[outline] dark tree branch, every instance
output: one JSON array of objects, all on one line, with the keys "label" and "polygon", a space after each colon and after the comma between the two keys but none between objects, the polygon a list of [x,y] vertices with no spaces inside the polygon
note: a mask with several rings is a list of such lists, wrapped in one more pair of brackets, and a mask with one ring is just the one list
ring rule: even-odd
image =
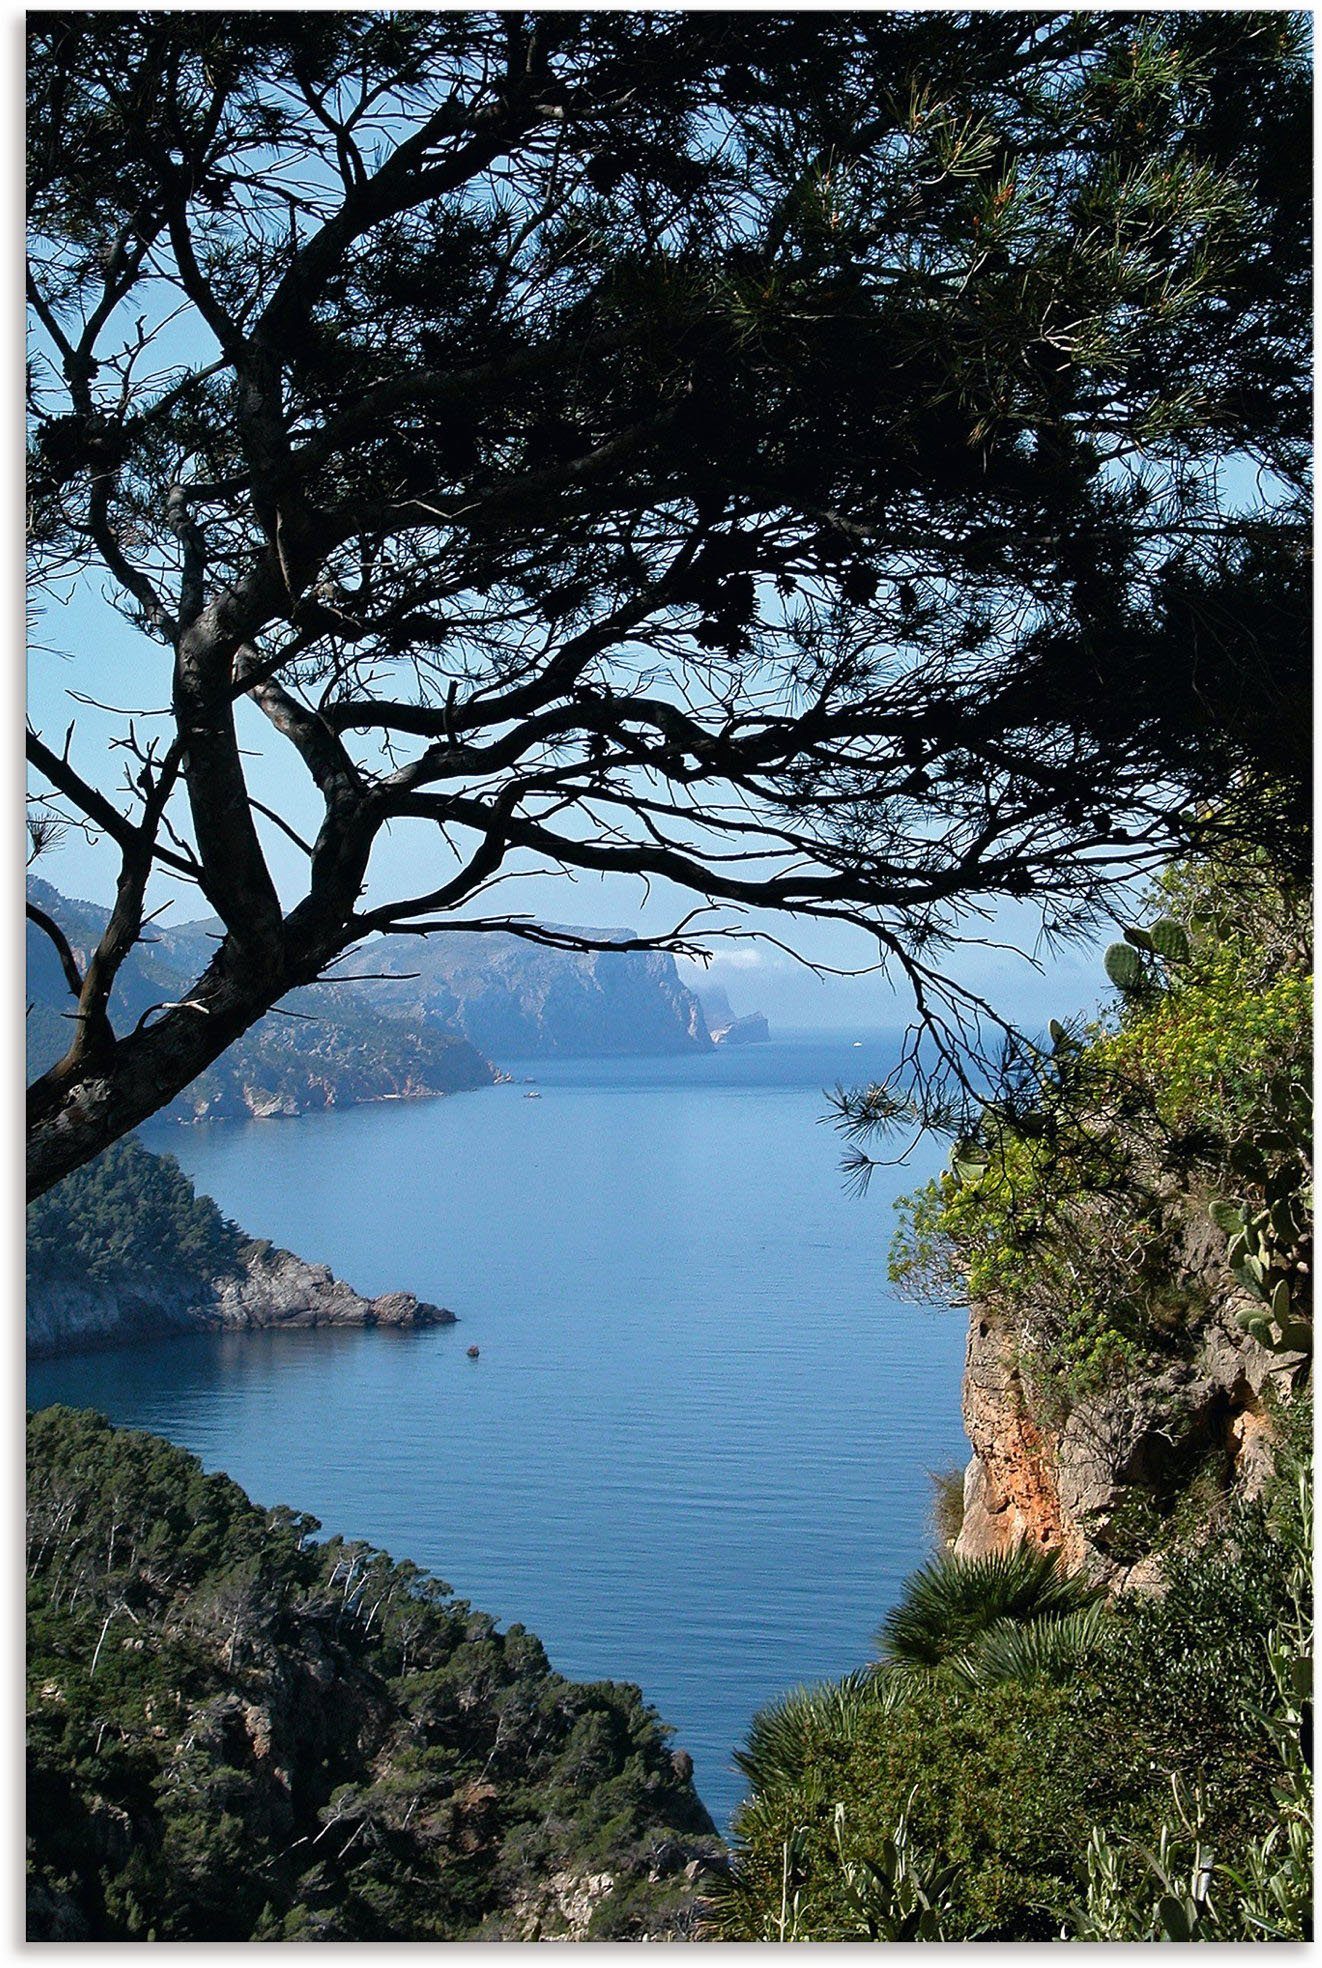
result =
[{"label": "dark tree branch", "polygon": [[54,945],[69,989],[76,1001],[82,997],[83,981],[71,948],[62,930],[51,916],[29,899],[26,905],[27,918],[41,928]]}]

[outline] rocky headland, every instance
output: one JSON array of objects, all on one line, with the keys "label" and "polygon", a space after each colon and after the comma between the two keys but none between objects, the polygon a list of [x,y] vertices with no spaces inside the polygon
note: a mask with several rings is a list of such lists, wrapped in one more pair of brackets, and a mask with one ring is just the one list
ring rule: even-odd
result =
[{"label": "rocky headland", "polygon": [[214,1331],[290,1330],[333,1326],[419,1328],[455,1323],[453,1313],[402,1289],[371,1297],[359,1293],[325,1266],[243,1233],[204,1195],[199,1195],[171,1157],[155,1155],[131,1139],[118,1143],[28,1208],[27,1338],[31,1358]]},{"label": "rocky headland", "polygon": [[[284,1118],[335,1107],[395,1099],[435,1097],[490,1085],[499,1077],[494,1066],[467,1038],[425,1018],[409,1023],[389,1016],[366,998],[365,987],[346,978],[296,991],[256,1025],[164,1109],[165,1117],[180,1122]],[[201,920],[171,928],[159,923],[129,954],[117,974],[110,1010],[116,1029],[131,1029],[161,1005],[181,999],[214,955],[220,924]],[[71,996],[50,941],[29,922],[27,934],[27,1047],[29,1080],[53,1064],[68,1045]],[[63,896],[47,882],[30,878],[28,895],[64,929],[78,966],[84,967],[104,928],[107,912],[97,905]]]},{"label": "rocky headland", "polygon": [[713,1043],[717,1045],[741,1045],[768,1041],[770,1035],[767,1017],[761,1011],[740,1015],[736,1014],[723,986],[705,983],[695,993],[701,1006]]},{"label": "rocky headland", "polygon": [[[719,987],[700,996],[684,984],[672,955],[634,947],[624,930],[579,929],[609,947],[580,951],[544,946],[512,934],[458,929],[423,939],[382,938],[370,944],[370,961],[348,964],[344,974],[292,993],[164,1109],[176,1121],[283,1118],[337,1106],[436,1096],[479,1088],[503,1078],[497,1063],[526,1058],[661,1055],[710,1051],[714,1043],[743,1044],[767,1038],[766,1022],[760,1012],[737,1018]],[[179,1000],[213,957],[221,930],[219,922],[206,920],[171,926],[156,922],[117,972],[110,1010],[116,1028],[131,1029],[161,1006]],[[27,937],[27,1030],[29,1079],[51,1066],[67,1048],[72,1000],[52,943],[30,922]],[[66,896],[34,876],[28,896],[62,928],[78,965],[84,966],[104,929],[108,912],[98,905]]]},{"label": "rocky headland", "polygon": [[424,1328],[455,1323],[455,1314],[402,1290],[366,1298],[320,1263],[310,1263],[264,1240],[244,1240],[239,1247],[237,1268],[203,1281],[184,1273],[144,1275],[134,1282],[108,1282],[51,1277],[30,1281],[27,1303],[27,1344],[31,1359],[142,1342],[199,1332],[342,1327]]}]

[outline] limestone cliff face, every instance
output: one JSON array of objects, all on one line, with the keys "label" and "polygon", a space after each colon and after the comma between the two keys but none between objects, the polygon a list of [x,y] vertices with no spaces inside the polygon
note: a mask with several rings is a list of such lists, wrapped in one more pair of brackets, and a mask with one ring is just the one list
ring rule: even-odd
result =
[{"label": "limestone cliff face", "polygon": [[454,1323],[454,1314],[406,1292],[390,1292],[371,1299],[360,1295],[323,1265],[306,1263],[292,1253],[258,1240],[241,1246],[238,1270],[201,1285],[194,1279],[152,1278],[132,1287],[105,1286],[62,1279],[39,1280],[30,1285],[26,1310],[29,1357],[40,1358],[74,1350],[88,1350],[159,1339],[190,1332],[349,1326],[422,1327]]},{"label": "limestone cliff face", "polygon": [[1182,1227],[1181,1267],[1204,1291],[1205,1314],[1193,1325],[1179,1351],[1077,1402],[1066,1411],[1042,1398],[1022,1369],[1016,1319],[1004,1308],[982,1304],[971,1311],[963,1391],[964,1420],[973,1453],[965,1475],[963,1524],[954,1550],[971,1559],[1005,1549],[1021,1540],[1059,1551],[1064,1563],[1109,1586],[1144,1585],[1154,1570],[1148,1554],[1153,1538],[1193,1484],[1254,1492],[1270,1469],[1271,1443],[1266,1397],[1273,1383],[1283,1389],[1302,1366],[1301,1356],[1269,1353],[1236,1324],[1234,1312],[1250,1302],[1227,1277],[1216,1232],[1193,1219]]},{"label": "limestone cliff face", "polygon": [[390,944],[372,950],[384,978],[362,987],[370,1003],[394,1020],[407,1019],[420,1028],[434,1026],[465,1039],[479,1052],[499,1061],[541,1057],[660,1055],[710,1050],[712,1041],[697,997],[681,983],[673,956],[629,947],[626,931],[585,929],[580,933],[618,942],[621,947],[578,953],[539,946],[511,934],[452,931],[398,953]]}]

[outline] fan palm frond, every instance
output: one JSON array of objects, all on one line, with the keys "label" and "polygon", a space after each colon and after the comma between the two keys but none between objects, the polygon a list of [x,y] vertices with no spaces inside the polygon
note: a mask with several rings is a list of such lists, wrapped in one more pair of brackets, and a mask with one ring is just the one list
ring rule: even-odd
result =
[{"label": "fan palm frond", "polygon": [[1108,1612],[1105,1601],[1097,1599],[1073,1612],[1024,1624],[1007,1619],[990,1626],[968,1651],[948,1658],[947,1668],[971,1687],[986,1687],[1010,1682],[1023,1683],[1039,1678],[1066,1680],[1076,1673],[1081,1662],[1098,1648]]},{"label": "fan palm frond", "polygon": [[942,1554],[908,1578],[901,1601],[888,1615],[876,1639],[883,1665],[907,1672],[935,1669],[952,1656],[963,1654],[991,1627],[1002,1620],[1025,1626],[1046,1619],[1060,1619],[1095,1601],[1097,1592],[1063,1570],[1056,1554],[1022,1544],[975,1561]]},{"label": "fan palm frond", "polygon": [[809,1774],[826,1741],[847,1745],[854,1739],[863,1716],[892,1707],[897,1695],[869,1668],[849,1673],[842,1681],[796,1689],[754,1717],[744,1749],[734,1751],[732,1760],[757,1791],[793,1786]]}]

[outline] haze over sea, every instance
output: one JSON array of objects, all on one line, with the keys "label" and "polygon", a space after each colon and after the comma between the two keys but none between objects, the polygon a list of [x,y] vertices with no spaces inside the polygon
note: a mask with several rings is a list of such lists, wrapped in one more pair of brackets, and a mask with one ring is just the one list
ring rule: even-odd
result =
[{"label": "haze over sea", "polygon": [[895,1056],[895,1034],[791,1034],[765,1045],[673,1058],[513,1062],[516,1083],[437,1101],[384,1103],[285,1121],[148,1130],[244,1229],[324,1262],[364,1293],[406,1288],[455,1310],[459,1325],[428,1331],[216,1335],[38,1364],[29,1375],[29,1401],[95,1405],[118,1423],[157,1430],[229,1473],[261,1504],[286,1503],[436,1572],[500,1622],[529,1626],[567,1676],[637,1680],[694,1758],[697,1788],[722,1826],[743,1792],[731,1758],[757,1708],[796,1685],[857,1667],[904,1576],[931,1550],[929,1473],[966,1459],[959,1407],[963,1320],[896,1302],[885,1275],[892,1200],[938,1166],[940,1149],[925,1145],[905,1169],[879,1172],[865,1201],[846,1195],[822,1089],[883,1076]]}]

